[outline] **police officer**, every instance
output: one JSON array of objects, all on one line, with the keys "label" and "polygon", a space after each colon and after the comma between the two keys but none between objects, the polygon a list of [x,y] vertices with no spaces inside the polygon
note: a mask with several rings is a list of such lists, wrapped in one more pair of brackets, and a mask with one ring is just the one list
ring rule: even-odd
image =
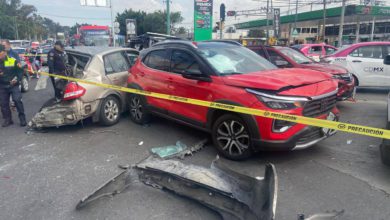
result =
[{"label": "police officer", "polygon": [[2,43],[5,48],[6,51],[8,56],[14,58],[20,63],[21,59],[20,61],[20,57],[12,48],[10,42],[8,39],[4,39]]},{"label": "police officer", "polygon": [[[66,64],[66,55],[64,51],[64,46],[61,41],[56,41],[53,49],[49,51],[48,56],[48,61],[49,73],[60,75],[65,75],[66,69],[65,62]],[[57,86],[56,85],[55,79],[54,77],[50,77],[52,83],[54,88],[55,93],[55,97],[57,101],[60,101],[62,97],[62,89]]]},{"label": "police officer", "polygon": [[10,97],[12,96],[14,102],[18,112],[19,116],[20,124],[22,127],[26,126],[26,120],[24,111],[24,107],[22,101],[22,96],[21,92],[19,88],[19,83],[21,80],[23,71],[20,67],[20,65],[15,58],[9,57],[7,54],[4,46],[0,44],[0,98],[1,110],[4,120],[2,127],[7,127],[12,124],[13,124],[11,111],[10,108]]}]

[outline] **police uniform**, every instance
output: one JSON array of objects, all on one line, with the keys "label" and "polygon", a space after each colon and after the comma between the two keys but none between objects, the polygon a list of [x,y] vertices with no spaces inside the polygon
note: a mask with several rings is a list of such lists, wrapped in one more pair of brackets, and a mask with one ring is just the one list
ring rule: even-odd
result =
[{"label": "police uniform", "polygon": [[[3,127],[9,126],[9,125],[13,124],[12,120],[12,116],[10,108],[10,99],[11,95],[19,115],[20,123],[21,126],[26,126],[26,120],[24,111],[24,107],[22,101],[22,95],[19,87],[19,83],[22,79],[23,70],[21,69],[19,64],[16,59],[8,56],[6,56],[4,60],[0,60],[0,98],[1,110],[4,120]],[[14,80],[18,81],[14,85],[10,82]]]},{"label": "police uniform", "polygon": [[[48,56],[48,61],[49,73],[60,75],[65,75],[66,67],[65,65],[66,61],[66,56],[65,52],[62,52],[55,49],[53,49],[49,51]],[[50,77],[52,83],[54,88],[55,93],[55,97],[58,99],[62,99],[62,89],[57,87],[56,85],[54,77]]]}]

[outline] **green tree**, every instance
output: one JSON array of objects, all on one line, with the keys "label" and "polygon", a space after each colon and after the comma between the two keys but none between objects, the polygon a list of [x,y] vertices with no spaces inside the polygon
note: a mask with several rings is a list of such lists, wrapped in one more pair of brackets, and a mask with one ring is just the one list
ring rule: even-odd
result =
[{"label": "green tree", "polygon": [[[126,9],[123,13],[118,13],[116,17],[116,21],[120,23],[120,35],[126,35],[126,19],[135,19],[137,24],[137,34],[140,35],[149,32],[161,33],[166,34],[166,13],[163,11],[157,11],[150,13],[143,11],[134,11],[131,9]],[[175,27],[184,20],[180,12],[174,12],[170,14],[171,20],[171,24],[172,30],[175,30]]]}]

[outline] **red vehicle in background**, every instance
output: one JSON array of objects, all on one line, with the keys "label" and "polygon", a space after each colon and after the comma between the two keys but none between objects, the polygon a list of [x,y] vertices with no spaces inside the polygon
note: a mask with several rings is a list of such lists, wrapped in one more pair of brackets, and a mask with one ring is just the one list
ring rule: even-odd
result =
[{"label": "red vehicle in background", "polygon": [[338,80],[338,85],[339,89],[337,95],[339,101],[345,100],[349,98],[353,98],[356,92],[354,79],[351,73],[350,73],[344,68],[340,66],[335,65],[331,65],[324,63],[319,63],[312,60],[306,57],[301,53],[293,49],[287,47],[275,46],[249,46],[248,48],[252,50],[274,64],[280,68],[299,68],[310,69],[328,73],[333,75],[333,79],[334,78]]},{"label": "red vehicle in background", "polygon": [[110,30],[108,26],[102,26],[93,25],[89,26],[81,26],[79,29],[79,36],[80,44],[86,46],[110,46],[112,40],[110,36]]},{"label": "red vehicle in background", "polygon": [[322,57],[329,55],[337,51],[338,50],[336,47],[329,45],[322,43],[324,44],[301,44],[292,46],[292,48],[293,48],[302,52],[305,56],[309,57],[318,62],[319,62]]}]

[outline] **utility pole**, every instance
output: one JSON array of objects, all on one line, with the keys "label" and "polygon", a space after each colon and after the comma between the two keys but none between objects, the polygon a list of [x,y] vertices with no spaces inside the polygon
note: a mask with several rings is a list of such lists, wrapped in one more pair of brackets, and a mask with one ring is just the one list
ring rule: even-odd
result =
[{"label": "utility pole", "polygon": [[355,43],[359,43],[360,33],[360,17],[359,15],[355,16],[357,17],[356,32],[355,36],[356,35]]},{"label": "utility pole", "polygon": [[113,16],[113,9],[112,0],[110,0],[110,5],[111,21],[112,29],[112,33],[113,47],[116,47],[115,32],[114,22],[115,23]]},{"label": "utility pole", "polygon": [[[294,26],[293,30],[290,30],[290,35],[291,37],[291,32],[294,32],[296,30],[297,26],[297,18],[298,14],[297,16],[298,10],[298,0],[296,0],[295,11]],[[293,39],[294,41],[294,45],[295,43],[295,37]]]},{"label": "utility pole", "polygon": [[[376,18],[374,14],[373,17],[371,31],[370,41],[373,41],[374,39],[375,24]],[[371,4],[373,7],[376,3],[376,0],[371,0]]]},{"label": "utility pole", "polygon": [[322,39],[324,43],[325,41],[325,32],[326,26],[325,28],[326,24],[326,0],[323,0],[323,26]]},{"label": "utility pole", "polygon": [[166,10],[167,16],[166,21],[167,19],[167,25],[166,29],[167,31],[167,35],[170,35],[171,33],[171,29],[170,14],[170,0],[166,0]]},{"label": "utility pole", "polygon": [[342,0],[342,10],[340,19],[339,32],[338,46],[341,47],[342,45],[343,29],[344,23],[345,9],[346,5],[345,7],[346,0]]},{"label": "utility pole", "polygon": [[269,0],[267,0],[267,5],[266,20],[266,45],[268,45],[269,35],[269,20],[268,16],[269,12]]},{"label": "utility pole", "polygon": [[15,35],[15,39],[18,40],[19,39],[18,26],[17,22],[17,18],[18,17],[14,16],[14,23]]}]

